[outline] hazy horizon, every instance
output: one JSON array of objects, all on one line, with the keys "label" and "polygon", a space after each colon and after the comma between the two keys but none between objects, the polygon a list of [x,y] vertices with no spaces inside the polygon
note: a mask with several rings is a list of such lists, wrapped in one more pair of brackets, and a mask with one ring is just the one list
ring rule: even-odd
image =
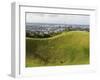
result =
[{"label": "hazy horizon", "polygon": [[67,15],[59,14],[48,14],[44,13],[46,14],[40,13],[26,13],[26,23],[43,23],[56,24],[74,24],[81,25],[79,24],[84,25],[89,25],[90,17],[87,15],[75,15],[67,14],[69,15],[65,14]]}]

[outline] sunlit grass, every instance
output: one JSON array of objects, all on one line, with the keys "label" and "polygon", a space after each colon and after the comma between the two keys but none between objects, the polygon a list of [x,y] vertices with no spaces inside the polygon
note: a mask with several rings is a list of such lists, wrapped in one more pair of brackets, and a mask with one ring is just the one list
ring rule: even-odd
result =
[{"label": "sunlit grass", "polygon": [[26,67],[43,66],[49,66],[64,65],[68,65],[85,64],[89,64],[89,32],[81,31],[71,31],[69,32],[64,32],[60,34],[53,37],[47,38],[26,38]]}]

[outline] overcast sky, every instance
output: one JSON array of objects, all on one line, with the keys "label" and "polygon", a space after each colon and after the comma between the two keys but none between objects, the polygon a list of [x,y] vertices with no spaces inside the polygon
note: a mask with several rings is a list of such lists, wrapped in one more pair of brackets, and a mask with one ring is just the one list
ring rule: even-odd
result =
[{"label": "overcast sky", "polygon": [[80,24],[89,25],[89,20],[90,22],[89,17],[90,16],[82,15],[71,15],[67,14],[69,15],[54,14],[50,14],[36,13],[26,13],[26,23],[52,23],[65,24]]}]

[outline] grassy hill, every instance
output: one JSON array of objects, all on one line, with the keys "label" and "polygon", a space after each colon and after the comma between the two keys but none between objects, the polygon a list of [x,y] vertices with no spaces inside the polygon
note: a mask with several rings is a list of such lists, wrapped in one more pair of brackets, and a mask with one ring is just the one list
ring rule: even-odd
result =
[{"label": "grassy hill", "polygon": [[49,66],[53,65],[51,66],[64,65],[68,65],[85,64],[89,64],[89,32],[83,31],[71,31],[69,32],[64,32],[60,34],[53,37],[47,38],[26,38],[26,67],[43,66]]}]

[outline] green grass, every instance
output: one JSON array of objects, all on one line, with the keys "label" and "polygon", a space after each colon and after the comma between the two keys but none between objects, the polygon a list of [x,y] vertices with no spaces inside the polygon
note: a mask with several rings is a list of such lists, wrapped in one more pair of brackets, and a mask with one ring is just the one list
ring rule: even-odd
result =
[{"label": "green grass", "polygon": [[26,67],[43,66],[51,66],[64,65],[68,65],[85,64],[89,64],[89,32],[81,31],[71,31],[69,32],[64,32],[60,34],[53,37],[47,38],[26,38]]}]

